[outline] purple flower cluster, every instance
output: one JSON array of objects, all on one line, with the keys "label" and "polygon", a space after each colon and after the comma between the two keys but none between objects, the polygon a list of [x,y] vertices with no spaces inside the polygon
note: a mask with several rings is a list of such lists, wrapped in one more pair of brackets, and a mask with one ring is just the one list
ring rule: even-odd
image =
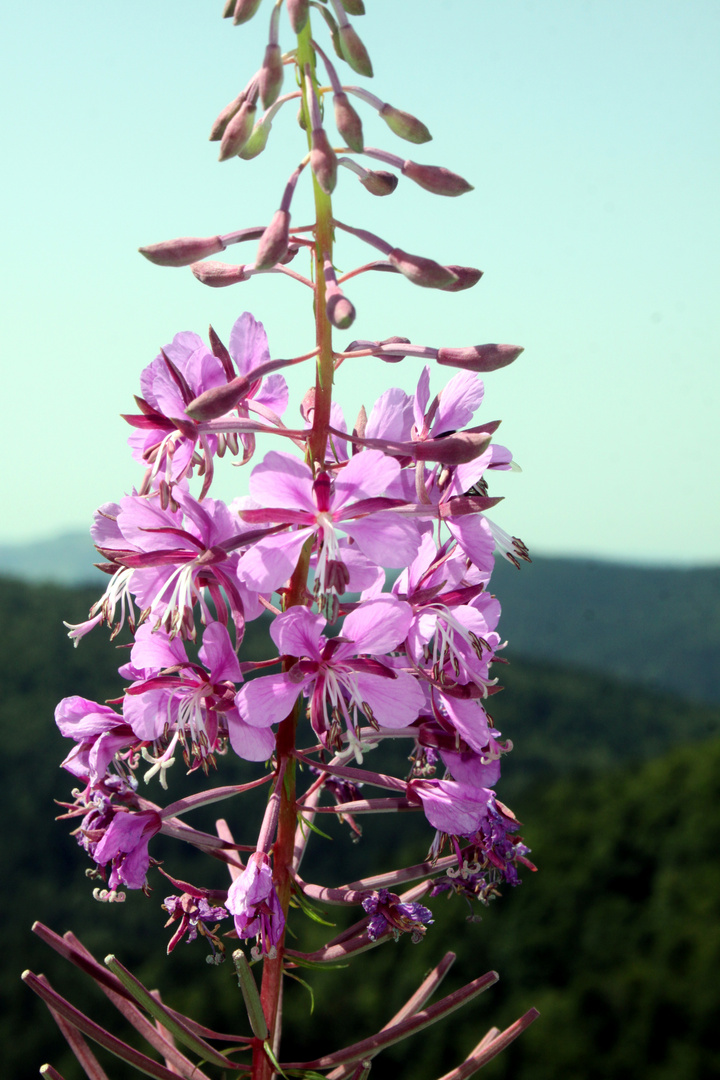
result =
[{"label": "purple flower cluster", "polygon": [[[109,889],[146,887],[149,839],[162,828],[162,818],[143,801],[136,773],[142,767],[145,784],[157,775],[162,785],[179,754],[189,769],[207,772],[229,748],[248,762],[272,761],[278,727],[300,700],[317,743],[321,773],[329,785],[342,782],[333,769],[354,758],[357,764],[385,737],[410,740],[416,767],[400,785],[407,805],[420,807],[436,833],[436,855],[448,835],[472,844],[483,870],[491,866],[491,880],[517,881],[516,819],[494,796],[502,754],[508,750],[485,707],[497,683],[490,669],[502,644],[497,628],[501,605],[488,589],[495,554],[526,558],[524,547],[493,525],[484,512],[497,501],[484,494],[491,470],[510,468],[511,454],[490,440],[496,425],[472,426],[484,386],[475,373],[460,371],[431,400],[429,367],[423,369],[414,396],[395,388],[383,394],[352,434],[335,405],[324,468],[314,470],[296,454],[271,449],[251,471],[248,494],[228,505],[207,495],[213,459],[229,446],[249,461],[255,449],[253,411],[269,429],[303,447],[308,428],[291,431],[279,419],[288,399],[282,377],[256,375],[273,365],[262,326],[246,313],[234,325],[228,351],[213,333],[211,352],[194,333],[178,334],[142,374],[141,415],[131,417],[133,454],[148,466],[140,489],[97,511],[92,533],[112,581],[85,623],[70,629],[75,641],[103,621],[116,632],[126,619],[136,634],[129,659],[119,670],[127,685],[115,708],[76,697],[63,699],[56,712],[58,727],[77,744],[63,764],[83,785],[70,812],[83,817],[77,836],[102,873],[110,863]],[[230,888],[227,904],[241,937],[257,936],[264,950],[274,948],[284,925],[267,856],[261,852]],[[282,669],[244,681],[258,665],[240,659],[246,623],[265,611],[272,612],[271,634]],[[314,588],[287,610],[283,600],[302,553],[306,551]],[[196,403],[234,384],[244,392],[227,395],[211,420],[192,420]],[[385,897],[372,917],[399,929],[416,917]],[[198,498],[189,491],[195,469],[205,478]],[[386,569],[401,571],[387,586]],[[192,659],[186,642],[200,643]]]}]

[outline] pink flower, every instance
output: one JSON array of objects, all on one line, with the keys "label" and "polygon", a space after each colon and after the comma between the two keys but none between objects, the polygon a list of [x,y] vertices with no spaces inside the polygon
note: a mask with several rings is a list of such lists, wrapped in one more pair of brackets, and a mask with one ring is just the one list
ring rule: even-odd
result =
[{"label": "pink flower", "polygon": [[243,939],[257,937],[263,954],[271,954],[283,935],[285,919],[274,885],[268,856],[259,851],[251,856],[245,869],[231,884],[225,907],[234,916],[235,928],[239,937]]}]

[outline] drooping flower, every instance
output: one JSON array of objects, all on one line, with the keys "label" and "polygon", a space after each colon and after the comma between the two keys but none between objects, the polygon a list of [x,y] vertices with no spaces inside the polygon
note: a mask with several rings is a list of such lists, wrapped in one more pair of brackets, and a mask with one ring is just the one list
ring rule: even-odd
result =
[{"label": "drooping flower", "polygon": [[419,943],[426,931],[426,926],[434,921],[431,910],[417,902],[402,903],[400,898],[386,889],[382,889],[361,901],[365,912],[371,916],[367,928],[368,936],[373,942],[390,930],[397,941],[402,933],[410,933],[414,943]]},{"label": "drooping flower", "polygon": [[142,889],[146,883],[146,874],[150,864],[148,845],[151,838],[161,830],[162,821],[159,814],[154,811],[131,812],[117,811],[103,837],[94,849],[93,857],[98,865],[112,864],[108,883],[111,890],[116,890],[120,884],[132,889]]},{"label": "drooping flower", "polygon": [[241,939],[256,938],[262,954],[271,956],[282,935],[285,923],[283,912],[273,882],[272,871],[268,856],[257,851],[249,858],[246,869],[231,883],[225,907],[234,916],[235,930]]}]

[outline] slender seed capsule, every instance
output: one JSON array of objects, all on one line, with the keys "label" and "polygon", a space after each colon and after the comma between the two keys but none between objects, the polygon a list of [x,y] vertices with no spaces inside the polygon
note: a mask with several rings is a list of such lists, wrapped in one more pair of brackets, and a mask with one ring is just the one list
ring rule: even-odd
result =
[{"label": "slender seed capsule", "polygon": [[343,57],[354,71],[369,78],[373,76],[372,64],[366,49],[360,38],[351,26],[347,25],[339,27],[339,37]]}]

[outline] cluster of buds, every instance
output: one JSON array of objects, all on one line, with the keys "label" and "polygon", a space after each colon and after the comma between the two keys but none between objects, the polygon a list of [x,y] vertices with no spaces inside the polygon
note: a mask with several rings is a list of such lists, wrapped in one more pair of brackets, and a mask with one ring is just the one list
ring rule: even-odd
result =
[{"label": "cluster of buds", "polygon": [[[358,87],[345,84],[311,32],[311,15],[323,17],[338,57],[360,76],[373,74],[368,55],[348,16],[364,13],[360,0],[330,0],[329,6],[284,0],[296,45],[283,54],[279,42],[282,0],[271,5],[269,38],[262,65],[212,126],[222,160],[261,153],[279,108],[295,102],[309,149],[294,169],[270,223],[207,238],[182,238],[140,249],[155,264],[189,267],[201,283],[232,286],[263,272],[283,273],[313,291],[315,344],[292,358],[273,359],[264,327],[245,311],[224,341],[211,327],[207,343],[193,332],[179,332],[142,372],[129,444],[144,472],[132,493],[99,508],[91,532],[110,581],[85,622],[69,628],[75,642],[103,623],[115,634],[126,624],[134,634],[121,696],[107,704],[66,697],[55,710],[58,729],[75,743],[63,764],[75,779],[74,801],[65,804],[103,900],[121,900],[124,888],[149,890],[157,866],[150,849],[158,833],[191,845],[228,864],[228,889],[214,892],[170,877],[180,894],[165,898],[173,949],[182,936],[206,938],[215,963],[223,958],[222,919],[232,916],[235,935],[263,968],[261,996],[242,949],[233,956],[254,1034],[246,1043],[253,1080],[268,1080],[276,1070],[336,1070],[371,1059],[385,1045],[439,1018],[495,981],[492,973],[424,1009],[449,961],[441,962],[399,1017],[365,1041],[302,1064],[281,1061],[279,1016],[283,976],[299,966],[337,962],[406,933],[419,943],[433,916],[421,900],[449,889],[485,903],[530,864],[514,815],[494,794],[508,750],[487,707],[497,689],[500,605],[489,587],[495,559],[527,560],[526,546],[499,528],[487,514],[499,500],[488,493],[493,471],[513,468],[510,450],[492,441],[499,422],[477,419],[484,392],[480,374],[508,365],[523,351],[513,345],[419,346],[402,337],[333,346],[333,329],[347,330],[356,316],[343,284],[364,271],[397,272],[417,286],[455,291],[475,286],[482,272],[411,254],[368,231],[336,220],[331,202],[343,165],[374,195],[390,195],[403,175],[433,194],[457,196],[472,190],[462,176],[364,145],[361,118],[350,100],[375,108],[394,134],[416,144],[430,140],[425,124]],[[301,863],[317,817],[337,814],[358,835],[363,814],[424,813],[428,831],[427,860],[347,884],[315,885],[299,876]],[[412,392],[395,387],[348,419],[332,397],[333,382],[343,362],[423,361]],[[285,936],[290,904],[302,911],[312,901],[358,907],[359,922],[310,954],[287,947]],[[183,815],[219,800],[236,800],[262,785],[269,794],[259,835],[238,837],[245,816],[218,821],[216,835],[191,827]],[[210,496],[217,459],[228,453],[249,469],[249,493],[226,503]],[[450,1076],[469,1076],[535,1019],[532,1010],[503,1034],[494,1029]],[[336,228],[365,242],[384,256],[337,276],[333,253]],[[129,995],[167,1027],[167,1011],[113,957],[114,992]],[[284,368],[314,363],[315,377],[290,427]],[[309,164],[317,216],[313,226],[291,227],[292,194]],[[274,654],[255,662],[242,651],[246,626],[268,614]],[[404,742],[410,766],[402,776],[372,769],[373,752],[390,740]],[[200,782],[193,793],[164,806],[157,801],[179,759]],[[257,775],[245,784],[203,787],[230,754],[242,758]],[[236,242],[259,241],[255,262],[233,266],[210,259]],[[83,1030],[70,1006],[41,979],[27,979],[76,1032]],[[230,0],[223,13],[239,25],[256,15],[261,0]],[[164,1056],[172,1075],[204,1075],[178,1053]],[[170,1030],[182,1034],[199,1053],[197,1026],[176,1017]],[[41,929],[47,940],[76,963],[83,950]],[[286,440],[255,462],[257,434]],[[442,387],[433,389],[432,362],[458,370]],[[281,96],[285,66],[294,67],[298,89]],[[329,98],[341,146],[324,128]],[[307,276],[288,266],[302,251],[311,263]],[[202,1056],[236,1067],[202,1039]],[[381,162],[396,172],[369,170],[362,159]],[[321,63],[330,86],[317,79]]]}]

